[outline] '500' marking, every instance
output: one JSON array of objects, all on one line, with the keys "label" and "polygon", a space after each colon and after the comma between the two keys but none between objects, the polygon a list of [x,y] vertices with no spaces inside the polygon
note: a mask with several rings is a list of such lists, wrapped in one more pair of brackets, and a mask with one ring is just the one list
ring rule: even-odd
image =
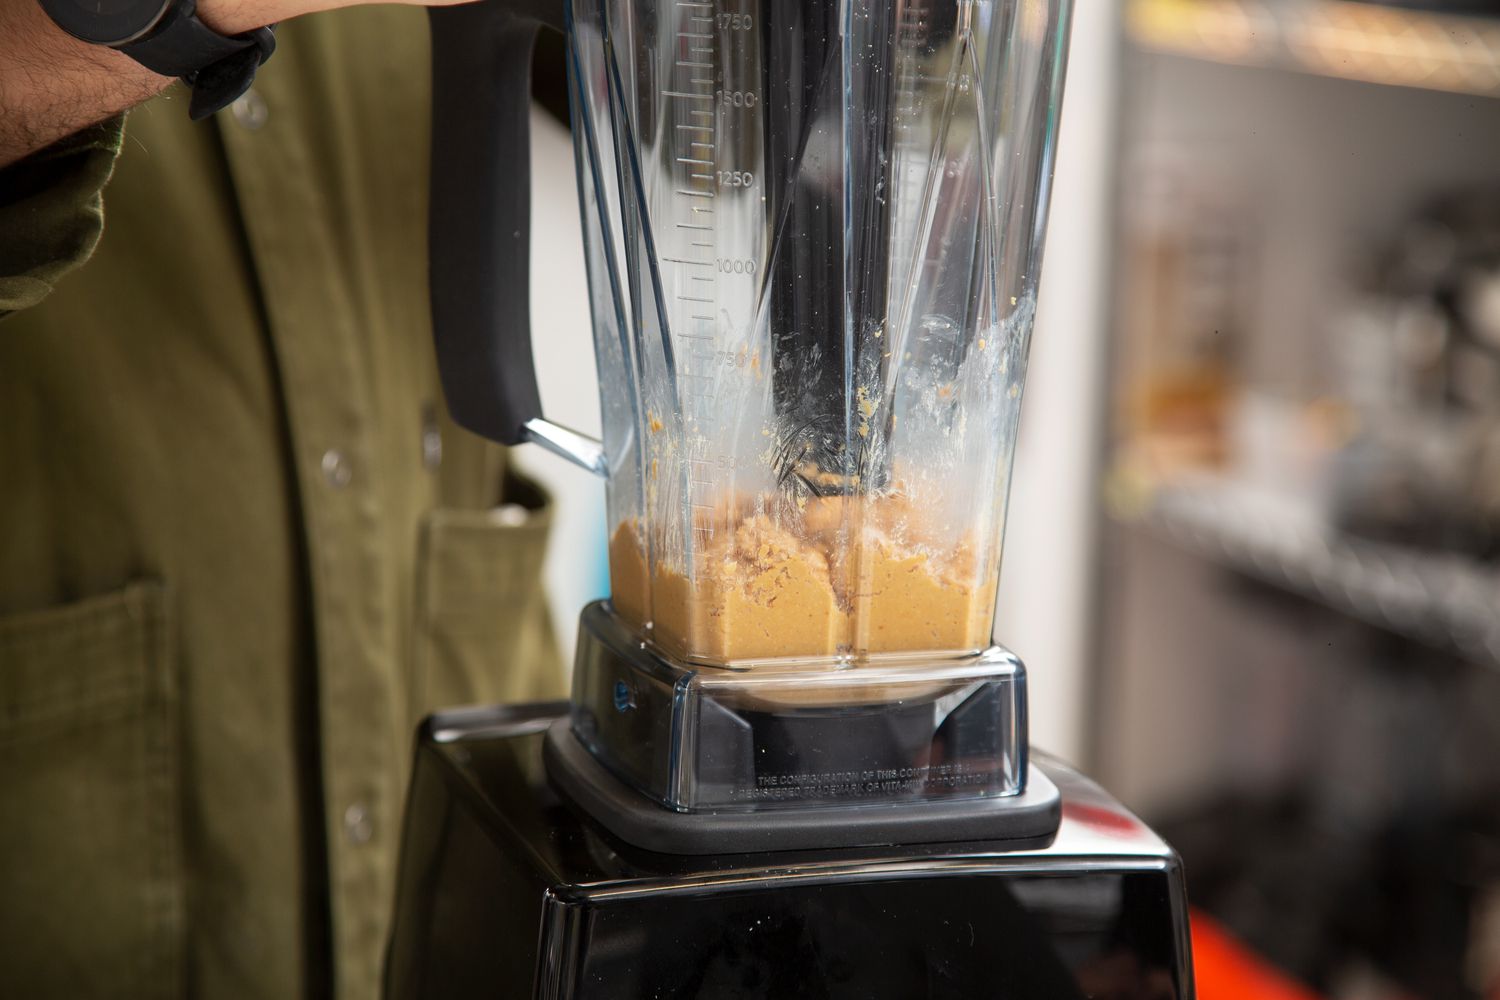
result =
[{"label": "'500' marking", "polygon": [[757,92],[746,90],[721,90],[717,92],[718,102],[725,107],[742,108],[756,108],[760,102],[760,98]]}]

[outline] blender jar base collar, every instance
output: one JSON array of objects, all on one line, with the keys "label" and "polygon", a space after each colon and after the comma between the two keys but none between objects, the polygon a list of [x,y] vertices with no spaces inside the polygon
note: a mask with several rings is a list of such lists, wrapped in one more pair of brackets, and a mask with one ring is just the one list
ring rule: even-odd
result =
[{"label": "blender jar base collar", "polygon": [[551,782],[570,801],[619,839],[645,850],[674,855],[710,855],[1001,840],[1015,850],[1045,847],[1059,827],[1062,800],[1056,786],[1042,771],[1030,767],[1024,792],[1012,796],[849,806],[825,806],[782,811],[770,823],[763,814],[751,812],[672,812],[647,798],[610,773],[575,737],[567,720],[561,718],[548,729],[543,755]]},{"label": "blender jar base collar", "polygon": [[874,662],[842,669],[791,664],[739,671],[683,664],[655,652],[603,601],[583,610],[573,685],[572,736],[606,771],[660,811],[738,813],[749,817],[830,809],[843,815],[859,808],[967,802],[965,808],[983,812],[1026,791],[1025,671],[1018,658],[997,646],[970,656]]}]

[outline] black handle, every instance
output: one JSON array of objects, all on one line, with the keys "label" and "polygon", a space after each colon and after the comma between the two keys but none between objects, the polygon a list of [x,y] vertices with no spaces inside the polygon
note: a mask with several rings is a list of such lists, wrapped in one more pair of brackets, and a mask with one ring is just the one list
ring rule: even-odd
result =
[{"label": "black handle", "polygon": [[531,55],[538,28],[545,25],[562,30],[562,0],[483,0],[477,3],[430,8],[433,96],[429,232],[429,275],[432,316],[440,376],[450,412],[459,424],[494,441],[516,445],[524,440],[523,424],[542,414],[532,349],[529,309],[529,112]]}]

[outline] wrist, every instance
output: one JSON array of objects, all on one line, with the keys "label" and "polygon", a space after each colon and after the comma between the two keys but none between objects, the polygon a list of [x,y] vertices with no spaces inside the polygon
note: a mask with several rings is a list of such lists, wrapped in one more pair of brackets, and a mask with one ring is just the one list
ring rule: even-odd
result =
[{"label": "wrist", "polygon": [[314,8],[303,0],[197,0],[196,11],[198,18],[215,31],[225,35],[236,35],[293,18]]}]

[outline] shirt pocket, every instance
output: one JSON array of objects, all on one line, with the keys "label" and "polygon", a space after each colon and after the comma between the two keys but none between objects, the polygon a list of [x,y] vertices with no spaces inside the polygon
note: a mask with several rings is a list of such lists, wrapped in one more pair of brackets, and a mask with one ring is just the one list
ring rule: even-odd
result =
[{"label": "shirt pocket", "polygon": [[116,593],[42,611],[0,617],[0,887],[0,995],[81,998],[112,996],[167,998],[181,996],[183,980],[184,880],[181,848],[178,701],[168,596],[161,584],[139,581]]},{"label": "shirt pocket", "polygon": [[418,718],[438,708],[477,704],[513,703],[560,697],[566,689],[541,577],[551,516],[550,504],[538,489],[533,495],[534,507],[512,504],[488,510],[440,508],[428,512],[421,525],[418,562],[417,615],[413,702]]}]

